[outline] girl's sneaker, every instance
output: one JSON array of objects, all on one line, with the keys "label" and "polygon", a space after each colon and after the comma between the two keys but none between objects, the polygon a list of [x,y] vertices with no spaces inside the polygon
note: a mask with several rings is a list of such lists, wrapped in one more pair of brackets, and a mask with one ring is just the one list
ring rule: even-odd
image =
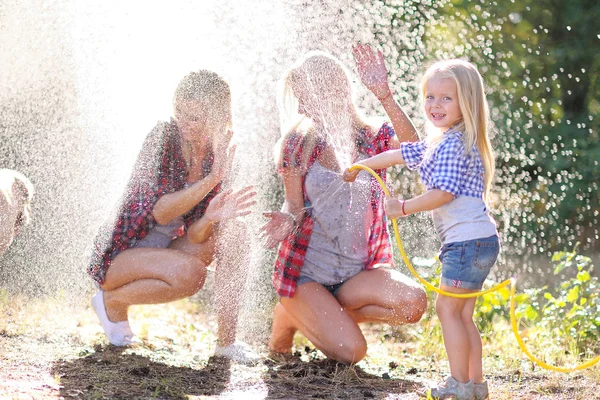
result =
[{"label": "girl's sneaker", "polygon": [[450,376],[446,380],[444,383],[437,387],[425,391],[424,396],[430,395],[434,399],[449,399],[451,398],[457,400],[475,400],[474,391],[474,384],[472,380],[466,383],[460,383]]},{"label": "girl's sneaker", "polygon": [[488,385],[487,380],[483,382],[478,384],[474,384],[474,392],[475,400],[483,400],[488,399],[489,395]]}]

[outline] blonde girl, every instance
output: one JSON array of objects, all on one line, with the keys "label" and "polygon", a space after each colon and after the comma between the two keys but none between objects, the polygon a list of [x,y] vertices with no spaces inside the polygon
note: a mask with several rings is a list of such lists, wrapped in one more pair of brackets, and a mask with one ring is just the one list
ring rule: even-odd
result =
[{"label": "blonde girl", "polygon": [[[467,293],[480,290],[498,256],[500,247],[495,223],[485,202],[489,192],[494,173],[494,156],[488,133],[488,109],[482,77],[474,65],[460,59],[436,62],[425,72],[422,82],[423,105],[428,124],[426,140],[413,143],[402,143],[399,147],[359,163],[375,169],[402,163],[412,169],[418,169],[427,191],[411,199],[387,198],[385,204],[387,215],[393,218],[402,217],[421,211],[431,211],[436,230],[443,244],[439,257],[442,264],[441,289],[453,293]],[[446,351],[449,359],[450,375],[443,384],[430,390],[433,398],[483,399],[488,397],[487,382],[483,381],[481,337],[473,319],[476,298],[461,299],[439,295],[436,304],[436,311],[441,323]],[[345,170],[345,180],[355,180],[358,172]]]},{"label": "blonde girl", "polygon": [[[264,213],[270,220],[262,229],[269,246],[280,245],[272,282],[280,298],[275,310],[269,347],[273,354],[291,354],[295,332],[299,331],[327,356],[345,363],[356,363],[366,355],[367,342],[359,326],[360,322],[376,322],[396,325],[417,322],[426,308],[426,297],[422,288],[392,267],[392,253],[383,212],[383,194],[370,176],[350,185],[342,181],[344,166],[399,145],[394,128],[403,140],[417,139],[412,125],[388,93],[387,81],[374,83],[368,79],[365,83],[391,112],[393,127],[388,123],[373,126],[361,117],[352,99],[352,87],[346,71],[340,61],[325,52],[311,52],[301,59],[284,74],[281,107],[283,136],[277,147],[277,165],[285,188],[285,201],[282,212]],[[381,73],[381,68],[371,68],[373,74]]]},{"label": "blonde girl", "polygon": [[[181,80],[174,94],[174,117],[168,122],[159,122],[144,142],[116,215],[98,234],[88,272],[101,288],[92,299],[92,304],[110,343],[119,347],[134,343],[135,339],[129,325],[128,310],[130,305],[164,303],[191,296],[204,286],[207,266],[214,260],[220,222],[249,214],[255,193],[250,185],[238,191],[222,190],[221,184],[231,169],[235,148],[229,145],[231,138],[231,98],[229,84],[216,73],[205,70],[189,73]],[[242,266],[228,261],[226,252],[219,257],[215,281],[215,291],[219,292],[226,286],[230,292],[217,297],[222,299],[217,311],[219,327],[216,354],[240,361],[245,361],[254,356],[243,344],[234,342],[241,271]]]}]

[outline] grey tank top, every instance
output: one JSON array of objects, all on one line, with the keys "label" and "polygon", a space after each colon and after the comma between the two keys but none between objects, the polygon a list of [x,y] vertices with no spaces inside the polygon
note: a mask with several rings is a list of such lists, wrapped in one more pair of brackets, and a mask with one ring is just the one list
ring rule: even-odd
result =
[{"label": "grey tank top", "polygon": [[[178,231],[184,223],[183,217],[181,216],[176,218],[164,225],[156,224],[142,240],[138,241],[135,247],[158,248],[167,248],[170,244],[172,240],[176,235]],[[184,183],[184,188],[186,189],[192,184],[188,183]]]},{"label": "grey tank top", "polygon": [[368,258],[368,237],[373,217],[373,213],[370,203],[370,179],[367,173],[361,173],[353,183],[343,182],[342,175],[323,167],[317,160],[307,173],[305,182],[307,194],[311,202],[315,221],[300,276],[306,276],[324,285],[330,285],[343,282],[362,271]]},{"label": "grey tank top", "polygon": [[135,247],[163,248],[167,248],[170,244],[172,240],[176,235],[178,230],[184,223],[183,217],[178,217],[164,225],[155,225],[142,240],[138,241]]}]

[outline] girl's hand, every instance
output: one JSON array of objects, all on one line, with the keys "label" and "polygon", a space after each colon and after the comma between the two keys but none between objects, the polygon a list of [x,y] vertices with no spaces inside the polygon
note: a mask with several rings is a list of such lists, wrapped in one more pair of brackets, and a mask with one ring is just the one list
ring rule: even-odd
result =
[{"label": "girl's hand", "polygon": [[407,214],[403,213],[402,207],[405,200],[395,198],[391,196],[386,196],[384,204],[384,208],[386,213],[389,218],[397,218],[406,216]]},{"label": "girl's hand", "polygon": [[211,170],[211,174],[217,183],[218,182],[222,181],[227,174],[231,171],[235,154],[236,146],[230,144],[233,134],[232,130],[228,130],[225,135],[217,138],[213,148],[214,161]]},{"label": "girl's hand", "polygon": [[272,211],[263,213],[264,216],[271,219],[266,224],[262,226],[259,232],[261,239],[266,238],[266,248],[272,248],[291,234],[296,225],[295,219],[291,214],[277,211]]},{"label": "girl's hand", "polygon": [[256,196],[257,192],[253,190],[253,186],[247,186],[235,192],[231,189],[222,192],[216,195],[210,202],[203,216],[213,223],[243,216],[250,214],[252,211],[247,209],[256,203],[256,201],[252,199]]},{"label": "girl's hand", "polygon": [[345,182],[354,182],[356,179],[360,171],[360,169],[355,169],[351,171],[350,172],[350,168],[348,168],[344,170],[343,174],[343,178]]},{"label": "girl's hand", "polygon": [[388,83],[388,72],[381,51],[374,52],[369,45],[363,45],[359,43],[351,48],[355,59],[359,76],[363,84],[380,100],[389,97],[391,93]]}]

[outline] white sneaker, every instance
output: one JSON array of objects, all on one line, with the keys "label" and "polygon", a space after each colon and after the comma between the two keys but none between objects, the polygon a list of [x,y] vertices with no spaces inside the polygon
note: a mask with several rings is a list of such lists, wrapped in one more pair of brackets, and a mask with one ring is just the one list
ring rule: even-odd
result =
[{"label": "white sneaker", "polygon": [[236,341],[234,343],[224,347],[217,345],[215,349],[215,356],[222,357],[226,358],[232,361],[242,364],[249,365],[253,365],[257,363],[261,359],[245,342]]},{"label": "white sneaker", "polygon": [[92,298],[91,302],[94,310],[98,317],[107,338],[110,343],[116,346],[126,346],[140,343],[131,330],[130,326],[128,321],[113,322],[109,320],[106,311],[102,290],[99,290]]}]

